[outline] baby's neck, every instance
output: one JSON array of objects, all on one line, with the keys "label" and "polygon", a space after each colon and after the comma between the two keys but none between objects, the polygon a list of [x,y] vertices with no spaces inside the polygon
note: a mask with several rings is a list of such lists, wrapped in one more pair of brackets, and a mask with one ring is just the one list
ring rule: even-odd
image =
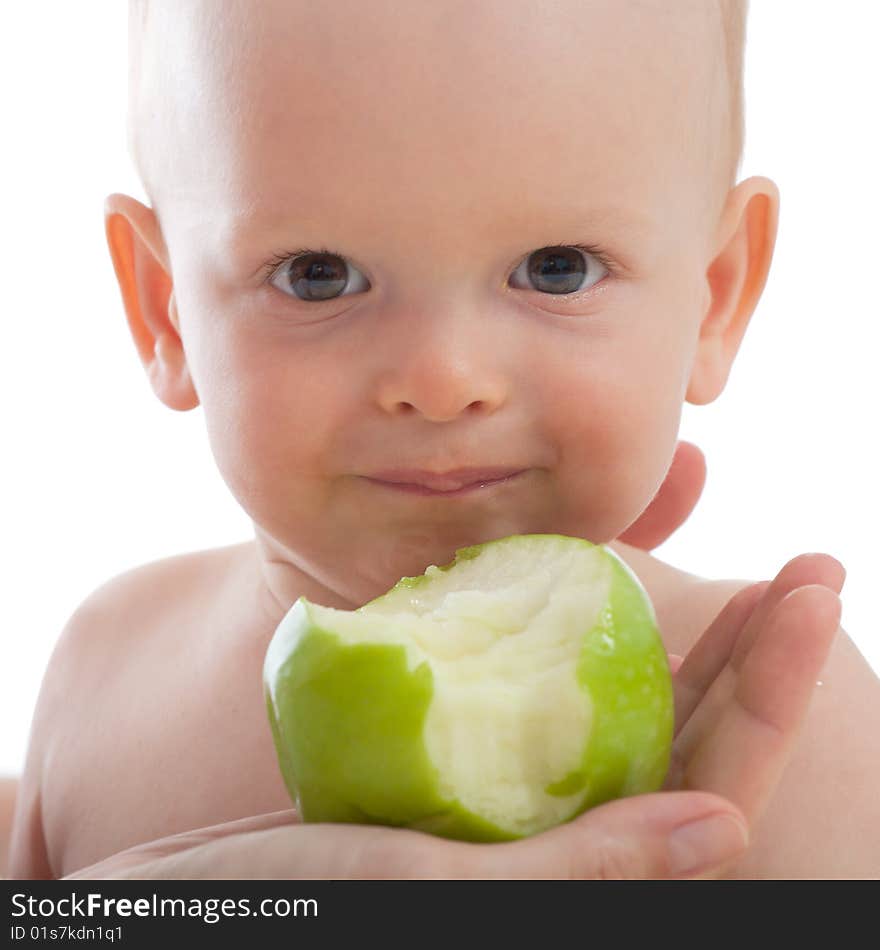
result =
[{"label": "baby's neck", "polygon": [[300,596],[304,596],[312,602],[337,609],[352,610],[360,605],[315,577],[296,561],[296,555],[256,527],[253,549],[261,577],[265,607],[274,621],[279,622]]}]

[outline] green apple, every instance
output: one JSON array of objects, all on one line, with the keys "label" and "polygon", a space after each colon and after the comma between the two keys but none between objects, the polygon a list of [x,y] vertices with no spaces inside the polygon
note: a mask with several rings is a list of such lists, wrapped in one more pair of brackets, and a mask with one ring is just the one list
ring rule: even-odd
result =
[{"label": "green apple", "polygon": [[264,668],[266,703],[282,775],[304,821],[376,823],[408,827],[469,841],[509,841],[545,830],[611,798],[658,790],[668,770],[673,724],[671,673],[650,600],[635,575],[609,547],[562,535],[517,535],[457,550],[453,562],[401,580],[388,592],[353,611],[333,609],[299,598],[279,625],[268,648]]}]

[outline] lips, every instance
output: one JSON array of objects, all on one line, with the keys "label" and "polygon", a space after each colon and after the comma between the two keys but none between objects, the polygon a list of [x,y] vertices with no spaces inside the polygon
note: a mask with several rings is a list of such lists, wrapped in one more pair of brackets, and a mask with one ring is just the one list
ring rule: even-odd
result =
[{"label": "lips", "polygon": [[506,466],[492,466],[494,467],[462,468],[440,473],[425,470],[409,469],[393,469],[374,473],[367,477],[374,480],[404,488],[418,488],[438,492],[453,492],[468,488],[476,487],[506,480],[520,473],[525,469]]}]

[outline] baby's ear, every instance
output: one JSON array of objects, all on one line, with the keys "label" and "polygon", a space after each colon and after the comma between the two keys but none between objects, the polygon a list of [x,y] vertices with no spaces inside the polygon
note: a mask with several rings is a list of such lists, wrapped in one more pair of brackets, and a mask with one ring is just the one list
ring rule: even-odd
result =
[{"label": "baby's ear", "polygon": [[154,392],[165,405],[184,412],[199,405],[199,399],[191,378],[182,343],[166,248],[155,212],[130,196],[122,194],[112,194],[105,199],[105,232],[123,302],[129,328]]},{"label": "baby's ear", "polygon": [[768,178],[752,177],[740,183],[729,194],[718,229],[718,250],[707,271],[709,305],[702,319],[696,353],[686,394],[687,401],[699,405],[711,402],[722,392],[749,321],[766,283],[777,235],[780,197],[776,184]]}]

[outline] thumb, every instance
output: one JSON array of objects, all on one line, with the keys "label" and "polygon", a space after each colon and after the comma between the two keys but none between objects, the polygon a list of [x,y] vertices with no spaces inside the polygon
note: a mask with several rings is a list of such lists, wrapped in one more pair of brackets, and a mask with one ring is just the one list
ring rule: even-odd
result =
[{"label": "thumb", "polygon": [[486,878],[641,879],[689,878],[720,870],[744,851],[749,838],[745,817],[726,799],[704,792],[665,792],[622,798],[590,810],[570,822],[521,841],[485,846],[471,844],[470,848],[483,849],[482,861],[474,861],[475,855],[462,856],[461,876]]},{"label": "thumb", "polygon": [[695,507],[705,486],[707,470],[705,457],[699,447],[686,441],[679,441],[665,479],[652,501],[633,524],[619,535],[619,540],[629,545],[649,551],[663,543],[686,521]]}]

